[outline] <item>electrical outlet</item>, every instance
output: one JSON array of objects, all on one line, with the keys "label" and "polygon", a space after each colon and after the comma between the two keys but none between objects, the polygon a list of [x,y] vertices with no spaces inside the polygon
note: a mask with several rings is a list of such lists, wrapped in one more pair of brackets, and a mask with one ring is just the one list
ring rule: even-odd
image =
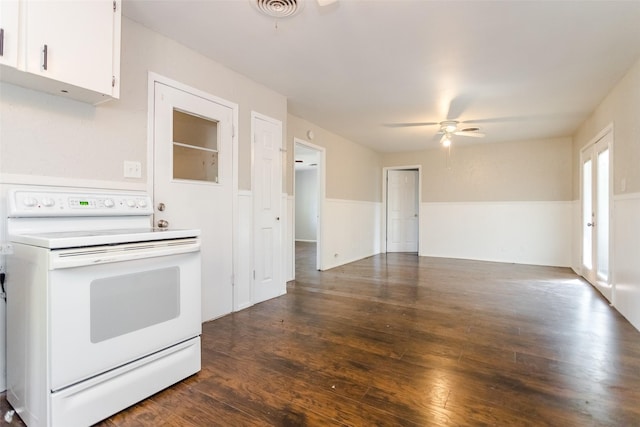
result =
[{"label": "electrical outlet", "polygon": [[141,162],[135,161],[124,161],[124,177],[127,178],[140,178],[142,177],[141,168]]}]

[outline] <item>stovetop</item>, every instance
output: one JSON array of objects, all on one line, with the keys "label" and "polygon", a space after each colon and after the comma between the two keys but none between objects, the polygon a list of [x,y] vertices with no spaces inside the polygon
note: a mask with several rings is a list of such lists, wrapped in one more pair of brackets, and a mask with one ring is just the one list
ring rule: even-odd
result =
[{"label": "stovetop", "polygon": [[151,197],[144,192],[54,188],[50,187],[11,188],[7,195],[7,231],[11,242],[51,249],[57,249],[156,241],[198,237],[201,232],[196,229],[184,229],[152,228],[154,211]]},{"label": "stovetop", "polygon": [[19,243],[51,249],[55,249],[120,244],[139,242],[167,240],[198,237],[201,231],[193,229],[141,228],[143,229],[125,229],[93,230],[68,231],[37,233],[30,234],[30,233],[10,235],[10,240],[15,243]]}]

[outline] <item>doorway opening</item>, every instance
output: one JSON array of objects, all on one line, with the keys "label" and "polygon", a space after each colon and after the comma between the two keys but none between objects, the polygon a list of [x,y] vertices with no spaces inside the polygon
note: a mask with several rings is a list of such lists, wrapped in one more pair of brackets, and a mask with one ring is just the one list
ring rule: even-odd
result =
[{"label": "doorway opening", "polygon": [[[296,138],[294,142],[294,186],[295,216],[294,220],[295,262],[302,259],[308,260],[310,267],[323,271],[322,242],[323,228],[322,215],[325,190],[325,152],[324,148]],[[300,258],[297,252],[304,253],[304,257]]]},{"label": "doorway opening", "polygon": [[398,252],[419,253],[420,193],[421,173],[419,165],[403,167],[385,168],[383,189],[384,193],[385,205],[384,213],[385,217],[384,223],[385,237],[385,252]]},{"label": "doorway opening", "polygon": [[613,294],[610,277],[610,256],[611,224],[610,216],[612,180],[611,172],[613,137],[611,129],[606,129],[594,142],[583,149],[581,153],[581,208],[582,254],[581,258],[582,270],[582,276],[601,292],[608,300],[612,302]]}]

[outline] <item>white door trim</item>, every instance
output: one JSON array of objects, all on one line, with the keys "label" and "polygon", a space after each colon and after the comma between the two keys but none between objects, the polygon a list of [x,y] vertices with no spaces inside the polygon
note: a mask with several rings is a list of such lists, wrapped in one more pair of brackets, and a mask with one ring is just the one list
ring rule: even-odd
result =
[{"label": "white door trim", "polygon": [[389,170],[418,170],[418,251],[418,255],[420,255],[420,250],[423,246],[421,229],[422,229],[421,207],[422,185],[422,170],[421,165],[406,165],[402,166],[383,167],[382,181],[382,216],[381,234],[382,253],[387,253],[387,176]]},{"label": "white door trim", "polygon": [[[323,243],[325,240],[324,213],[325,209],[324,205],[326,200],[326,149],[323,147],[298,138],[294,138],[294,153],[296,145],[301,145],[318,152],[320,158],[318,172],[318,186],[319,190],[318,199],[318,213],[316,247],[316,268],[322,272],[325,268],[324,257],[322,256],[323,252]],[[296,184],[295,181],[295,166],[294,169],[293,177],[294,207],[295,205]],[[295,267],[295,249],[293,252],[293,264]],[[295,231],[294,232],[292,244],[295,244]],[[295,214],[294,216],[293,229],[295,230]]]}]

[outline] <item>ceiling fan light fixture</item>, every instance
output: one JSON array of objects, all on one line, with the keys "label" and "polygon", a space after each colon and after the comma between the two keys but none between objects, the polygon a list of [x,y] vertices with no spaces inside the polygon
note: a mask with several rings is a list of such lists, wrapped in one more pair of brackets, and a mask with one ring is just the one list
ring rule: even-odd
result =
[{"label": "ceiling fan light fixture", "polygon": [[458,122],[456,121],[444,121],[440,123],[441,129],[442,132],[447,133],[452,133],[456,131],[457,130]]},{"label": "ceiling fan light fixture", "polygon": [[442,146],[447,147],[449,147],[451,144],[451,136],[447,133],[445,133],[441,139],[440,143],[441,141]]}]

